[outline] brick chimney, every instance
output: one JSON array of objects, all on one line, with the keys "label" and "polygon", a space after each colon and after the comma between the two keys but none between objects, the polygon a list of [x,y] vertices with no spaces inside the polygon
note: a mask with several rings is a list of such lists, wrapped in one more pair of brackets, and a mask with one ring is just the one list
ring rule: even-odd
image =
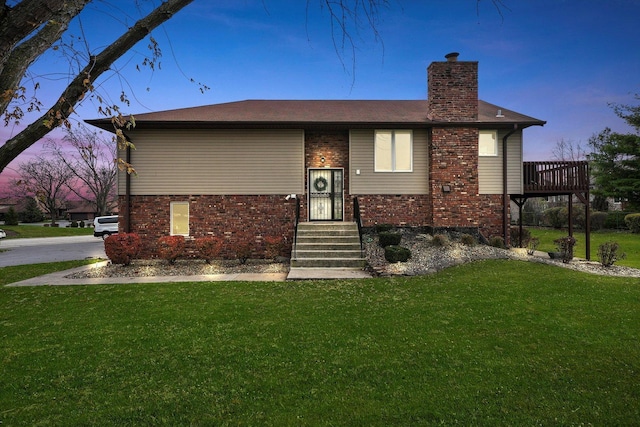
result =
[{"label": "brick chimney", "polygon": [[478,61],[458,61],[458,53],[454,52],[446,55],[447,61],[431,63],[427,70],[428,76],[428,91],[429,109],[428,116],[432,121],[461,122],[476,121],[478,117]]}]

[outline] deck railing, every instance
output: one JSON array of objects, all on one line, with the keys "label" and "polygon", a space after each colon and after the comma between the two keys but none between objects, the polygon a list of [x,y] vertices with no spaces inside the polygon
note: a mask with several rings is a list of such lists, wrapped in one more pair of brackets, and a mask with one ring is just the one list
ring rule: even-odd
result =
[{"label": "deck railing", "polygon": [[524,189],[525,193],[561,193],[584,192],[589,190],[588,161],[538,161],[536,162],[523,162],[523,167]]}]

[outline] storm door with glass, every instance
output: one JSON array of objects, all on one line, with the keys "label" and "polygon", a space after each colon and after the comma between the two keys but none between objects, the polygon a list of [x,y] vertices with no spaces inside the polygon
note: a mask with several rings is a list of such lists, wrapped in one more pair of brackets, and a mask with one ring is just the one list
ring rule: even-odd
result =
[{"label": "storm door with glass", "polygon": [[342,221],[343,217],[343,190],[344,186],[342,169],[310,169],[309,174],[309,221]]}]

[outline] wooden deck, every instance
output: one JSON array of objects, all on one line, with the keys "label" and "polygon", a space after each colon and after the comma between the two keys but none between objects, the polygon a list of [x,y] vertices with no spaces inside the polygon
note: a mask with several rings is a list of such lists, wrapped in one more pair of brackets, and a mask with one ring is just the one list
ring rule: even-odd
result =
[{"label": "wooden deck", "polygon": [[538,161],[536,162],[523,162],[523,173],[524,195],[529,197],[538,196],[563,195],[578,194],[589,192],[589,184],[588,161]]},{"label": "wooden deck", "polygon": [[[528,198],[565,195],[574,196],[581,201],[585,209],[585,232],[586,236],[585,249],[586,260],[590,260],[590,222],[589,191],[590,187],[589,166],[587,161],[539,161],[535,162],[523,162],[523,194],[514,194],[510,195],[511,200],[516,203],[519,209],[520,218],[522,218],[522,208]],[[573,197],[568,197],[568,207],[569,235],[573,235]],[[520,222],[520,239],[522,239],[522,226]]]}]

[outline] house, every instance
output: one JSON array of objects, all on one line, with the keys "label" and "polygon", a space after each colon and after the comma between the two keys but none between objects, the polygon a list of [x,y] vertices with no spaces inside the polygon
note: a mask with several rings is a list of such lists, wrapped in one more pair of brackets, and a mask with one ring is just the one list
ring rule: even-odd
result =
[{"label": "house", "polygon": [[[81,220],[91,222],[95,217],[100,215],[96,211],[95,204],[84,202],[86,201],[69,201],[67,208],[65,212],[64,217],[71,221],[79,221]],[[118,206],[112,206],[106,214],[111,214],[116,215],[118,212]]]},{"label": "house", "polygon": [[[160,236],[175,234],[196,237],[211,235],[224,236],[231,240],[240,233],[248,233],[259,247],[265,236],[280,235],[292,241],[297,212],[301,221],[353,221],[355,197],[363,226],[388,223],[398,226],[423,227],[433,231],[453,229],[508,239],[510,195],[525,195],[523,175],[523,130],[531,126],[542,126],[545,122],[478,99],[478,62],[458,60],[458,54],[448,54],[445,61],[432,62],[427,71],[428,100],[250,100],[135,115],[135,127],[124,131],[136,148],[120,154],[134,165],[138,175],[119,174],[120,230],[139,233],[147,248]],[[113,125],[107,118],[87,122],[113,132]]]}]

